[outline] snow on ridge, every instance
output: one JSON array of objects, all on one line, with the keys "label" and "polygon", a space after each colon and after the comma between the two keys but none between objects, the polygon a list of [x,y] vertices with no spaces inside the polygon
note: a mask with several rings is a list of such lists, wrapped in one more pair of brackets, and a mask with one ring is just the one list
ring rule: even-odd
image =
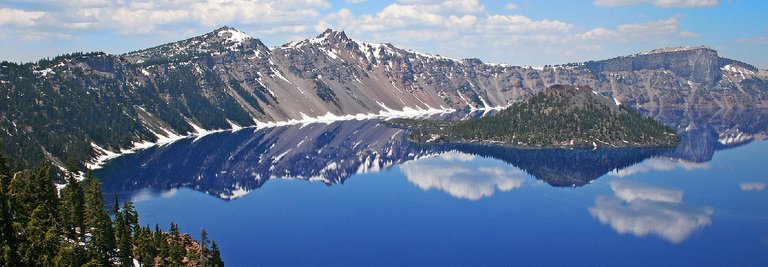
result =
[{"label": "snow on ridge", "polygon": [[240,46],[241,46],[244,41],[248,39],[252,39],[252,37],[245,33],[235,29],[229,28],[220,31],[216,34],[220,37],[222,37],[226,34],[229,34],[224,41],[225,44],[233,44],[228,48],[231,50]]},{"label": "snow on ridge", "polygon": [[[295,125],[304,125],[318,123],[323,123],[328,124],[341,121],[380,119],[386,120],[396,118],[410,118],[455,112],[456,109],[442,107],[438,108],[429,107],[428,109],[406,107],[401,110],[396,110],[388,107],[380,102],[376,102],[381,106],[381,110],[377,113],[363,113],[343,115],[335,115],[329,111],[326,114],[314,117],[302,114],[302,119],[294,119],[282,121],[262,122],[254,119],[255,125],[245,127],[237,125],[230,121],[230,129],[207,130],[192,123],[189,125],[194,128],[195,132],[184,135],[175,134],[171,129],[160,128],[166,135],[159,134],[148,128],[149,131],[159,139],[154,142],[145,140],[135,141],[129,149],[121,149],[120,152],[113,152],[105,149],[95,144],[92,144],[97,154],[90,162],[86,163],[89,168],[94,169],[100,169],[108,161],[124,155],[136,153],[139,151],[153,147],[168,145],[180,140],[192,138],[195,141],[206,135],[222,132],[234,132],[244,128],[261,129]],[[502,110],[510,105],[493,107],[476,108],[473,110]]]},{"label": "snow on ridge", "polygon": [[724,71],[737,74],[743,78],[741,79],[746,79],[746,75],[754,76],[755,74],[756,73],[748,69],[733,64],[729,64],[722,67],[721,70]]},{"label": "snow on ridge", "polygon": [[406,50],[407,52],[412,53],[417,57],[421,57],[431,59],[440,60],[444,60],[453,61],[457,63],[464,63],[461,60],[453,58],[438,55],[434,55],[427,53],[422,53],[417,51],[411,50]]},{"label": "snow on ridge", "polygon": [[725,134],[721,134],[718,139],[718,142],[723,145],[727,145],[741,143],[752,139],[752,136],[750,135],[737,130],[737,132],[735,133]]}]

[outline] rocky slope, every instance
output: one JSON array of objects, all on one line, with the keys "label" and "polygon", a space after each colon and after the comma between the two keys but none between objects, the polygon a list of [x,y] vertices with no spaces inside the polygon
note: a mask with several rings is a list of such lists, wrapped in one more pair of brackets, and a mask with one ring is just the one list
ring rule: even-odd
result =
[{"label": "rocky slope", "polygon": [[0,63],[0,143],[4,153],[14,155],[18,163],[33,162],[46,158],[57,163],[70,158],[82,160],[191,134],[201,134],[209,130],[258,125],[263,123],[321,117],[331,119],[344,115],[414,113],[451,109],[500,107],[524,99],[554,84],[588,85],[599,93],[628,105],[656,108],[681,107],[768,107],[768,72],[737,61],[719,57],[714,50],[698,47],[660,50],[607,60],[538,68],[487,64],[477,59],[458,60],[400,49],[390,44],[373,44],[352,40],[343,32],[328,30],[314,38],[271,48],[233,28],[223,27],[213,32],[181,41],[121,55],[95,53],[66,55],[29,64]]}]

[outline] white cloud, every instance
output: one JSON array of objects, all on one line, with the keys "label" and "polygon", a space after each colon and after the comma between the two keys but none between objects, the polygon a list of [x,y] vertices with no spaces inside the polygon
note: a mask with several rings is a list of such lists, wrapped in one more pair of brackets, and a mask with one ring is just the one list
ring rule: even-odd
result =
[{"label": "white cloud", "polygon": [[768,36],[759,36],[761,37],[743,38],[737,39],[738,42],[746,43],[751,44],[763,45],[768,44]]},{"label": "white cloud", "polygon": [[741,190],[744,191],[763,191],[766,187],[766,183],[762,182],[743,182],[739,184]]},{"label": "white cloud", "polygon": [[353,4],[358,4],[366,2],[368,0],[345,0],[345,2]]},{"label": "white cloud", "polygon": [[[372,42],[388,42],[407,49],[459,58],[474,57],[501,63],[522,64],[554,64],[600,58],[606,47],[627,47],[627,42],[637,46],[662,43],[671,45],[684,38],[695,37],[696,33],[681,31],[677,17],[634,24],[610,25],[589,29],[565,20],[550,18],[536,18],[520,14],[512,15],[503,9],[511,10],[519,7],[519,1],[504,1],[498,10],[490,10],[478,0],[397,0],[374,11],[352,11],[342,6],[332,6],[328,0],[201,0],[149,0],[117,1],[95,0],[69,1],[17,0],[33,4],[38,10],[23,10],[0,8],[0,21],[6,38],[42,32],[79,36],[88,31],[101,31],[126,35],[142,35],[138,38],[167,42],[203,33],[224,25],[234,26],[271,45],[279,45],[292,40],[308,38],[327,28],[345,30],[352,38]],[[36,40],[27,36],[24,40]]]},{"label": "white cloud", "polygon": [[512,33],[531,32],[548,32],[552,31],[559,32],[565,32],[571,29],[572,25],[560,21],[552,20],[534,20],[524,16],[518,15],[490,15],[485,21],[484,25],[489,32],[499,33],[504,32]]},{"label": "white cloud", "polygon": [[22,26],[43,26],[53,32],[60,28],[76,30],[103,29],[113,29],[123,34],[154,34],[160,31],[161,26],[178,31],[178,27],[208,29],[234,23],[241,25],[259,25],[266,28],[286,29],[289,33],[294,32],[297,26],[308,27],[310,20],[320,18],[319,10],[329,8],[330,4],[324,0],[286,0],[282,1],[218,0],[195,1],[189,0],[106,1],[99,0],[87,0],[83,1],[64,1],[53,3],[46,2],[47,11],[29,11],[4,8],[0,9],[0,25],[11,24]]},{"label": "white cloud", "polygon": [[33,31],[31,32],[26,32],[17,36],[17,39],[24,41],[39,41],[43,40],[62,39],[71,39],[76,38],[72,35],[63,33],[40,32]]},{"label": "white cloud", "polygon": [[612,181],[611,185],[618,197],[596,197],[594,206],[589,208],[590,214],[598,219],[601,223],[610,225],[615,231],[621,234],[631,234],[642,237],[652,233],[674,244],[682,243],[695,231],[711,224],[711,218],[714,212],[712,208],[689,205],[682,202],[683,191],[649,186],[636,183],[629,183],[621,181]]},{"label": "white cloud", "polygon": [[700,34],[692,32],[686,31],[682,31],[678,34],[682,37],[689,38],[693,38],[701,36]]},{"label": "white cloud", "polygon": [[399,168],[411,183],[424,190],[437,189],[445,192],[457,198],[472,200],[478,200],[484,197],[491,197],[496,190],[504,192],[521,187],[524,182],[525,173],[519,169],[513,168],[478,166],[474,164],[456,164],[457,160],[462,162],[475,160],[474,156],[456,152],[448,152],[437,157],[418,160],[402,164]]},{"label": "white cloud", "polygon": [[635,5],[646,4],[651,4],[658,7],[669,8],[679,8],[702,7],[709,7],[716,6],[720,4],[720,0],[595,0],[594,3],[596,6],[605,7],[614,7]]},{"label": "white cloud", "polygon": [[656,38],[659,36],[674,35],[679,32],[679,20],[673,17],[668,19],[645,22],[646,23],[626,24],[619,25],[614,29],[596,28],[583,33],[576,34],[576,38],[585,40],[594,39],[617,39],[621,41],[631,41],[640,39],[645,40]]},{"label": "white cloud", "polygon": [[28,11],[16,9],[4,8],[0,8],[0,25],[7,25],[28,26],[32,26],[36,24],[39,19],[46,15],[46,12],[38,11]]}]

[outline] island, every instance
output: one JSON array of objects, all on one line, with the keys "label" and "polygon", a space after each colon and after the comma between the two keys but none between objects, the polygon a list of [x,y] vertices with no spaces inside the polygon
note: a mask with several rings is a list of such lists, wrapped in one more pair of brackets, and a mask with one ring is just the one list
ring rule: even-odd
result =
[{"label": "island", "polygon": [[441,121],[417,119],[398,119],[389,121],[389,125],[412,130],[408,137],[413,142],[429,144],[459,143],[500,145],[513,147],[532,148],[556,147],[565,148],[632,147],[674,147],[681,141],[673,129],[650,118],[643,117],[640,113],[594,91],[587,86],[553,85],[524,101],[513,104],[494,115],[462,121]]}]

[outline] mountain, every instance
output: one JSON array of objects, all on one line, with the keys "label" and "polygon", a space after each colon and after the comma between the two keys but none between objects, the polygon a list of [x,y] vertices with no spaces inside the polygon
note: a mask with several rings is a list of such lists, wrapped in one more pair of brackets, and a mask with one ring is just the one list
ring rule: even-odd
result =
[{"label": "mountain", "polygon": [[[431,122],[438,126],[424,127],[419,125],[412,127],[414,131],[410,136],[412,140],[431,144],[456,142],[461,143],[486,144],[520,147],[643,147],[675,147],[679,141],[673,129],[650,118],[644,118],[637,112],[600,95],[589,87],[584,86],[554,85],[526,100],[516,103],[494,115],[465,121],[453,122]],[[396,120],[406,125],[414,121],[418,124],[425,124],[419,120]]]},{"label": "mountain", "polygon": [[523,100],[553,84],[585,85],[626,105],[656,108],[703,107],[768,107],[768,73],[741,62],[719,57],[714,50],[699,47],[658,50],[609,60],[535,68],[484,63],[476,58],[459,60],[401,49],[389,44],[374,44],[352,40],[343,32],[328,30],[313,38],[272,48],[236,29],[223,27],[210,33],[177,42],[119,55],[100,53],[76,53],[24,64],[0,62],[0,145],[2,152],[13,156],[19,167],[45,159],[60,165],[67,159],[85,160],[177,139],[181,136],[207,133],[211,130],[260,125],[273,122],[314,118],[332,119],[347,115],[368,114],[410,114],[452,109],[500,107]]}]

